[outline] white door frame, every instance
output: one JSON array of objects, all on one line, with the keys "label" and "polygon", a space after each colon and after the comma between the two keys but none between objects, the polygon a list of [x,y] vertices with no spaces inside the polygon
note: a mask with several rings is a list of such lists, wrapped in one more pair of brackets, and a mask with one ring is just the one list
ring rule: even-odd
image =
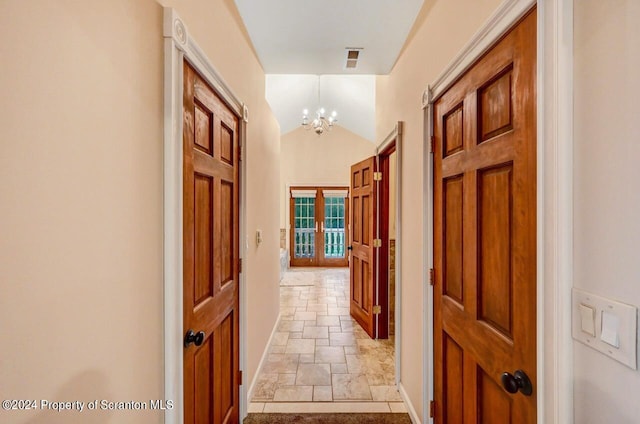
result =
[{"label": "white door frame", "polygon": [[424,300],[427,312],[424,316],[425,333],[423,415],[425,422],[429,421],[429,402],[434,397],[433,374],[433,289],[428,283],[427,269],[433,268],[433,159],[430,153],[430,141],[433,134],[432,109],[434,99],[445,91],[516,22],[537,2],[537,255],[537,377],[538,423],[564,424],[573,422],[573,365],[571,333],[571,298],[573,251],[572,209],[573,195],[572,173],[573,157],[573,0],[505,0],[445,71],[423,93],[425,135],[423,144],[424,232],[425,247],[424,261],[427,265],[423,274]]},{"label": "white door frame", "polygon": [[[396,201],[395,205],[389,205],[389,208],[395,207],[396,222],[395,285],[395,337],[394,341],[395,355],[395,379],[396,385],[400,390],[401,382],[401,364],[402,316],[401,312],[402,304],[402,279],[400,261],[402,249],[402,198],[401,194],[402,182],[402,170],[403,128],[404,122],[398,121],[391,132],[387,136],[376,148],[376,161],[379,157],[380,153],[384,152],[391,144],[395,144],[396,164],[395,186],[396,196]],[[377,225],[377,234],[380,234],[380,224],[378,219]],[[376,270],[376,280],[379,280],[378,270]],[[380,202],[380,193],[378,193],[377,201]],[[375,304],[379,304],[378,298]],[[379,248],[376,252],[379,254]]]},{"label": "white door frame", "polygon": [[[164,235],[163,243],[164,265],[164,399],[174,401],[174,409],[165,411],[164,420],[165,424],[182,424],[184,415],[183,404],[183,211],[183,63],[186,59],[212,87],[240,120],[239,142],[241,147],[245,145],[248,109],[234,94],[187,31],[187,27],[173,8],[165,7],[163,27],[164,47]],[[239,274],[240,307],[240,369],[246,369],[246,306],[245,272]],[[245,240],[246,228],[246,166],[240,161],[240,241]],[[240,385],[240,417],[246,416],[246,385]],[[245,243],[240,242],[240,257],[246,257]]]}]

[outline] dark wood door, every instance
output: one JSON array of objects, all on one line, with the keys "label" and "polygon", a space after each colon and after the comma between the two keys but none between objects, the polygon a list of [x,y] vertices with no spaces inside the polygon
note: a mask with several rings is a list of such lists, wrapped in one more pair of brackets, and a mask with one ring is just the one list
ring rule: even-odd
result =
[{"label": "dark wood door", "polygon": [[[436,422],[449,424],[494,423],[532,424],[536,422],[536,84],[536,13],[534,9],[486,54],[458,81],[434,103],[434,222],[435,304],[434,313]],[[503,387],[502,376],[506,371],[512,375],[521,369],[532,382],[532,394],[510,393]]]},{"label": "dark wood door", "polygon": [[184,91],[183,142],[184,160],[183,181],[184,279],[183,284],[184,332],[193,331],[196,340],[184,347],[184,424],[239,423],[239,233],[238,229],[239,213],[239,152],[238,143],[239,121],[201,77],[185,61],[184,68]]},{"label": "dark wood door", "polygon": [[377,204],[376,199],[377,191],[375,186],[376,158],[372,157],[351,166],[351,222],[350,241],[351,252],[349,265],[350,269],[350,312],[352,316],[371,337],[375,339],[375,315],[374,311],[375,291],[375,273],[376,259],[374,243],[376,236],[376,212]]}]

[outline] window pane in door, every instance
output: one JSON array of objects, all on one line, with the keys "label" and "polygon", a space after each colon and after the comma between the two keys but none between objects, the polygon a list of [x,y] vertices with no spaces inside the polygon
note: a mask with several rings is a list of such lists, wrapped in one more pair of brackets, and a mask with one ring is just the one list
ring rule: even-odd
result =
[{"label": "window pane in door", "polygon": [[294,258],[311,258],[315,257],[315,198],[308,197],[295,198],[294,235]]},{"label": "window pane in door", "polygon": [[325,197],[324,241],[324,254],[325,258],[345,258],[345,198],[339,197]]}]

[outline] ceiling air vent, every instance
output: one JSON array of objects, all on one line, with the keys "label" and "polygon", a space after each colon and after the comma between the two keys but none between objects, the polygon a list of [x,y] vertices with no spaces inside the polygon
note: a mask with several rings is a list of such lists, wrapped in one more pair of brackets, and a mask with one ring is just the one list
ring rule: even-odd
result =
[{"label": "ceiling air vent", "polygon": [[363,48],[346,48],[347,55],[346,58],[346,63],[345,67],[348,69],[353,69],[357,67],[357,65],[360,53]]}]

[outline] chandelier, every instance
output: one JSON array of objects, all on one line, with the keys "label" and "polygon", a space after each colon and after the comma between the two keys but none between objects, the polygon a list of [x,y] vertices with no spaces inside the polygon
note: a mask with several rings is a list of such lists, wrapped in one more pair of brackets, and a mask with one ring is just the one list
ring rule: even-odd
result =
[{"label": "chandelier", "polygon": [[[324,107],[319,107],[313,120],[310,120],[309,112],[308,108],[303,110],[302,125],[307,131],[313,129],[317,135],[320,135],[332,128],[334,123],[337,122],[337,113],[334,109],[329,116],[325,116],[326,111],[325,111]],[[318,104],[320,104],[320,76],[318,76]]]}]

